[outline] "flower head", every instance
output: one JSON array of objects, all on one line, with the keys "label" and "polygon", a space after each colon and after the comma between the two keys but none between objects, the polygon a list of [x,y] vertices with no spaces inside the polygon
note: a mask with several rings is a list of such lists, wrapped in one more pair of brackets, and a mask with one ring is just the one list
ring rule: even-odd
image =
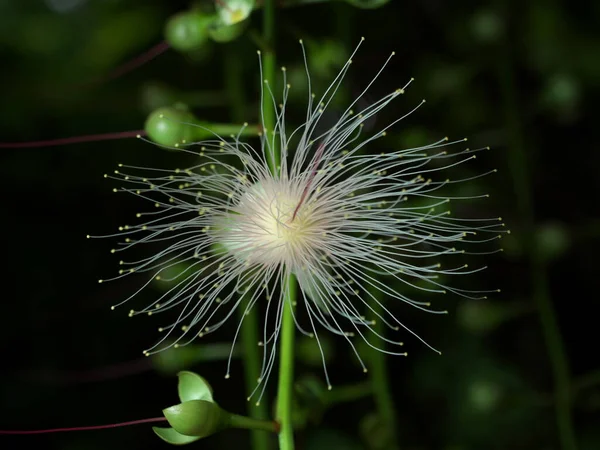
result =
[{"label": "flower head", "polygon": [[[167,291],[144,309],[132,310],[130,315],[176,312],[173,320],[161,328],[165,336],[145,354],[151,354],[171,346],[181,346],[219,329],[243,303],[246,312],[258,305],[265,313],[264,356],[261,380],[267,379],[273,365],[288,277],[294,274],[301,288],[294,315],[299,331],[316,339],[325,330],[343,337],[354,348],[353,337],[360,336],[370,345],[390,354],[406,354],[397,347],[403,344],[374,331],[375,320],[384,322],[390,329],[407,331],[423,341],[384,305],[383,310],[372,306],[387,296],[386,305],[398,301],[427,312],[446,313],[431,308],[429,302],[409,295],[410,289],[419,289],[431,294],[451,292],[465,297],[480,298],[486,293],[467,291],[446,285],[439,279],[478,272],[461,262],[443,267],[440,260],[448,255],[472,253],[471,247],[501,237],[501,219],[455,218],[449,213],[453,199],[444,194],[444,187],[467,180],[447,179],[448,169],[474,159],[477,151],[464,148],[464,140],[450,142],[446,137],[421,147],[372,154],[370,145],[419,107],[419,103],[370,137],[363,136],[363,123],[401,96],[412,80],[359,111],[353,110],[388,64],[392,54],[360,95],[343,112],[336,123],[323,132],[318,126],[348,71],[355,51],[320,99],[312,94],[306,54],[302,45],[309,87],[305,122],[288,133],[285,121],[289,89],[283,68],[283,93],[274,130],[262,129],[259,149],[239,140],[240,135],[181,145],[180,150],[197,156],[197,164],[185,169],[165,170],[120,166],[116,176],[134,185],[120,190],[154,201],[156,211],[137,214],[143,223],[121,227],[119,235],[125,238],[115,252],[151,243],[162,245],[159,252],[139,261],[121,261],[123,268],[118,278],[135,272],[148,275],[147,287],[153,279],[171,282]],[[272,150],[276,145],[281,148],[281,159],[277,169]],[[378,347],[366,336],[374,332],[385,346]],[[186,266],[170,275],[182,262]],[[264,88],[272,93],[267,79]],[[456,197],[457,201],[476,197]]]}]

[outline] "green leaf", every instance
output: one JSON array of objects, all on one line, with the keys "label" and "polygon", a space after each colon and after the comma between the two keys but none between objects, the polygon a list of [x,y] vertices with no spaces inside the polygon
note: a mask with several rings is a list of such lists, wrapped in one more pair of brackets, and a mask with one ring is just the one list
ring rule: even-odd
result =
[{"label": "green leaf", "polygon": [[209,402],[214,402],[212,395],[212,389],[208,382],[202,377],[190,371],[182,371],[178,373],[178,391],[179,397],[182,402],[186,402],[192,400],[203,400]]},{"label": "green leaf", "polygon": [[190,400],[170,407],[163,410],[163,413],[170,425],[178,432],[184,435],[189,436],[205,437],[227,428],[230,424],[230,415],[224,411],[214,402],[202,400]]},{"label": "green leaf", "polygon": [[197,436],[188,436],[181,434],[172,428],[152,427],[153,431],[162,439],[166,442],[173,445],[183,445],[191,443],[196,441],[201,438]]}]

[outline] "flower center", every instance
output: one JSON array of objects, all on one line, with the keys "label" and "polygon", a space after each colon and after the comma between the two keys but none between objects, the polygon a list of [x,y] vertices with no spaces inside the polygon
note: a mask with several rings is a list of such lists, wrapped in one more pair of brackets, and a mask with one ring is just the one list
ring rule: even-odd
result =
[{"label": "flower center", "polygon": [[244,193],[240,195],[238,203],[228,213],[222,227],[222,236],[221,241],[225,247],[238,257],[250,262],[255,262],[269,265],[283,263],[295,265],[301,252],[311,245],[309,236],[313,234],[315,225],[310,219],[311,208],[306,205],[297,208],[301,200],[301,192],[291,187],[289,183],[277,180],[270,180],[261,183],[257,183],[249,187]]}]

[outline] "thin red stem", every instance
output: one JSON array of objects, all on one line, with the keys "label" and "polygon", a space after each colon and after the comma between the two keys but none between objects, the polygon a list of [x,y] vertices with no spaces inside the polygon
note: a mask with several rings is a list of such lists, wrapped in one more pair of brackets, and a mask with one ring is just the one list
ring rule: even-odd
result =
[{"label": "thin red stem", "polygon": [[133,138],[139,136],[137,135],[145,136],[146,134],[145,130],[133,130],[135,131],[116,132],[112,133],[96,134],[48,140],[21,142],[0,142],[0,149],[11,148],[15,149],[20,148],[27,148],[44,147],[57,146],[80,143],[101,141],[108,140],[114,140],[126,138]]},{"label": "thin red stem", "polygon": [[93,426],[77,427],[59,428],[39,430],[0,430],[0,435],[24,435],[45,434],[62,432],[81,431],[86,431],[99,430],[122,427],[143,424],[159,422],[165,422],[167,419],[163,417],[158,417],[154,418],[151,418],[118,423],[105,425]]},{"label": "thin red stem", "polygon": [[78,86],[83,87],[90,86],[117,78],[132,71],[153,59],[163,53],[170,48],[170,43],[163,41],[148,50],[118,67],[108,74],[83,83]]}]

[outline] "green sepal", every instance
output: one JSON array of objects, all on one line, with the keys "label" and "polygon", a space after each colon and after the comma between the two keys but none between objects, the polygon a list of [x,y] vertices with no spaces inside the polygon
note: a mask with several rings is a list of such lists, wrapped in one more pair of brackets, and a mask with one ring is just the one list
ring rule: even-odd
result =
[{"label": "green sepal", "polygon": [[171,428],[154,427],[152,428],[156,435],[157,435],[166,442],[173,445],[183,445],[191,443],[196,441],[201,438],[198,436],[187,436],[182,434]]},{"label": "green sepal", "polygon": [[248,20],[243,20],[243,21],[235,23],[231,25],[227,25],[220,21],[214,21],[208,29],[208,33],[211,39],[213,39],[215,42],[224,43],[232,41],[241,36],[247,27],[249,22]]},{"label": "green sepal", "polygon": [[178,13],[169,19],[165,28],[165,39],[174,49],[184,52],[188,52],[196,50],[205,45],[209,38],[208,29],[215,20],[217,16],[203,14],[202,12],[195,10]]},{"label": "green sepal", "polygon": [[211,401],[199,400],[190,400],[170,407],[163,410],[163,414],[169,423],[177,432],[187,436],[195,436],[203,438],[218,432],[230,426],[230,415],[224,411],[215,403]]},{"label": "green sepal", "polygon": [[192,400],[203,400],[209,402],[214,402],[212,394],[212,389],[209,383],[202,377],[194,372],[186,371],[182,371],[178,373],[178,394],[181,401],[186,402]]},{"label": "green sepal", "polygon": [[364,9],[375,9],[380,7],[384,5],[390,1],[391,0],[346,0],[346,2],[356,7]]}]

